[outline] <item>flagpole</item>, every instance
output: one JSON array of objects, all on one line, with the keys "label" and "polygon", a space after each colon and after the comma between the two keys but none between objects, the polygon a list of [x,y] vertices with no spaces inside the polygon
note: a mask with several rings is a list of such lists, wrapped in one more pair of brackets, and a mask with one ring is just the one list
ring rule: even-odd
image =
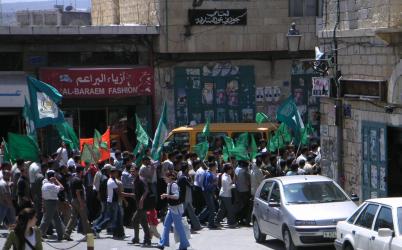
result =
[{"label": "flagpole", "polygon": [[[2,137],[2,140],[4,147],[7,147],[6,144],[4,137]],[[10,153],[8,152],[10,158],[9,160],[11,164],[12,166],[13,164]],[[4,159],[4,151],[3,153],[3,161]],[[8,147],[7,150],[8,151]]]}]

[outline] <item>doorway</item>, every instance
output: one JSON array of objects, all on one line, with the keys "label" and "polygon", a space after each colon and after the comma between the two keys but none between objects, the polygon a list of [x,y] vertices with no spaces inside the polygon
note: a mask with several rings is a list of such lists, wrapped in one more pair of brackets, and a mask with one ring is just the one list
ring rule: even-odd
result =
[{"label": "doorway", "polygon": [[90,109],[86,110],[80,110],[79,124],[80,128],[80,138],[92,138],[94,135],[94,130],[96,129],[102,133],[106,130],[107,125],[106,124],[107,119],[106,114],[106,109]]},{"label": "doorway", "polygon": [[21,131],[21,121],[20,117],[18,113],[14,114],[11,113],[7,114],[1,114],[0,117],[1,122],[0,129],[0,141],[3,137],[6,141],[8,132],[16,133],[20,133]]},{"label": "doorway", "polygon": [[402,161],[402,128],[392,127],[388,127],[388,186],[388,196],[393,197],[402,196],[402,181],[401,183],[402,175],[402,168],[400,164]]}]

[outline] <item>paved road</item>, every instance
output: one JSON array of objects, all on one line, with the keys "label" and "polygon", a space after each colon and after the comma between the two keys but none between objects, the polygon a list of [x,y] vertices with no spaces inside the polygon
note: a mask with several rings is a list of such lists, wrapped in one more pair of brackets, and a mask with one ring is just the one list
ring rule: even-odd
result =
[{"label": "paved road", "polygon": [[[233,229],[210,230],[204,229],[192,235],[192,238],[190,239],[191,249],[196,250],[284,250],[283,245],[279,240],[269,239],[265,244],[259,244],[254,241],[252,232],[252,228],[243,228]],[[95,239],[95,250],[114,250],[137,249],[141,249],[140,246],[129,245],[130,236],[123,240],[115,240],[109,235],[102,233],[101,232],[100,239]],[[78,243],[79,242],[56,242],[51,239],[47,239],[44,244],[44,250],[50,250],[54,249],[49,244],[60,249],[66,249]],[[71,249],[86,249],[86,242],[82,242]],[[75,241],[80,239],[84,236],[73,233],[72,237]],[[178,245],[171,244],[170,248],[164,248],[167,250],[174,250],[178,248]],[[125,233],[131,236],[133,235],[133,229],[126,229]],[[313,248],[309,250],[333,250],[333,248],[324,248]],[[4,246],[5,238],[0,238],[0,246]],[[153,244],[156,245],[158,239],[153,239]],[[171,243],[174,242],[173,235],[171,233]],[[158,231],[162,232],[162,228],[160,226]],[[0,230],[0,233],[5,233],[5,230]]]}]

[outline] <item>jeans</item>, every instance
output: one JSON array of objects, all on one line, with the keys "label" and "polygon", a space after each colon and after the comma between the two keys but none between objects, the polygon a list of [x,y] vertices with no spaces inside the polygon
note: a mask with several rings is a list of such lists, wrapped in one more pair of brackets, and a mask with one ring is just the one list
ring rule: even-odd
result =
[{"label": "jeans", "polygon": [[106,203],[106,208],[104,216],[98,223],[93,226],[94,230],[97,232],[99,232],[107,227],[108,224],[114,225],[114,222],[117,218],[118,208],[118,204],[117,202],[113,202],[111,203]]},{"label": "jeans", "polygon": [[251,193],[247,191],[245,192],[238,192],[239,199],[240,203],[240,205],[238,213],[240,221],[244,223],[249,224],[251,220],[251,203],[250,205]]},{"label": "jeans", "polygon": [[12,206],[9,207],[2,204],[0,204],[0,224],[5,220],[3,219],[7,218],[7,222],[10,226],[10,224],[14,224],[16,220],[15,219],[16,217],[14,207]]},{"label": "jeans", "polygon": [[185,233],[184,228],[182,221],[182,216],[179,214],[174,213],[169,210],[168,209],[167,216],[166,214],[164,225],[162,237],[159,244],[162,246],[169,246],[169,233],[172,225],[173,223],[176,229],[179,234],[180,242],[179,249],[185,249],[190,246],[190,245]]},{"label": "jeans", "polygon": [[220,197],[220,203],[219,210],[215,218],[215,222],[220,223],[225,216],[227,217],[228,226],[229,225],[233,225],[236,223],[235,216],[235,211],[234,207],[232,203],[232,198],[230,197]]},{"label": "jeans", "polygon": [[186,202],[182,205],[184,205],[184,210],[188,217],[189,217],[191,225],[193,230],[199,230],[201,229],[201,225],[199,220],[195,213],[194,209],[191,203],[186,203]]},{"label": "jeans", "polygon": [[56,200],[44,200],[44,212],[40,226],[40,228],[42,235],[46,235],[49,225],[53,220],[54,227],[55,226],[56,227],[56,231],[59,239],[63,238],[64,230],[64,226],[59,215],[57,210],[58,206],[57,207],[58,201]]},{"label": "jeans", "polygon": [[205,221],[206,218],[208,218],[208,227],[212,227],[215,225],[214,222],[215,217],[216,213],[216,210],[214,198],[213,191],[203,191],[205,202],[207,206],[204,209],[199,216],[199,220],[201,221]]},{"label": "jeans", "polygon": [[99,223],[101,221],[102,221],[105,216],[106,212],[106,204],[107,206],[106,202],[102,202],[100,203],[101,205],[100,213],[98,217],[99,218],[97,218],[93,221],[93,225],[95,225]]}]

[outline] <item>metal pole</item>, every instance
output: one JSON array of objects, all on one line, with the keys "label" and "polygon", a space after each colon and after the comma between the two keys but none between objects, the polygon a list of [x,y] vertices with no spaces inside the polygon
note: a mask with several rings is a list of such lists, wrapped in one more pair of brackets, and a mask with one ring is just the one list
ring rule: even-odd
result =
[{"label": "metal pole", "polygon": [[337,167],[338,171],[337,176],[337,182],[344,188],[344,177],[343,154],[343,111],[341,95],[341,91],[339,79],[340,75],[338,64],[338,44],[336,35],[336,31],[339,26],[340,20],[340,0],[337,0],[337,18],[336,24],[334,28],[333,35],[333,41],[335,57],[335,70],[334,75],[336,86],[337,91],[337,95],[335,103],[336,108],[335,113],[336,111],[336,124],[337,128],[336,132],[337,156]]}]

